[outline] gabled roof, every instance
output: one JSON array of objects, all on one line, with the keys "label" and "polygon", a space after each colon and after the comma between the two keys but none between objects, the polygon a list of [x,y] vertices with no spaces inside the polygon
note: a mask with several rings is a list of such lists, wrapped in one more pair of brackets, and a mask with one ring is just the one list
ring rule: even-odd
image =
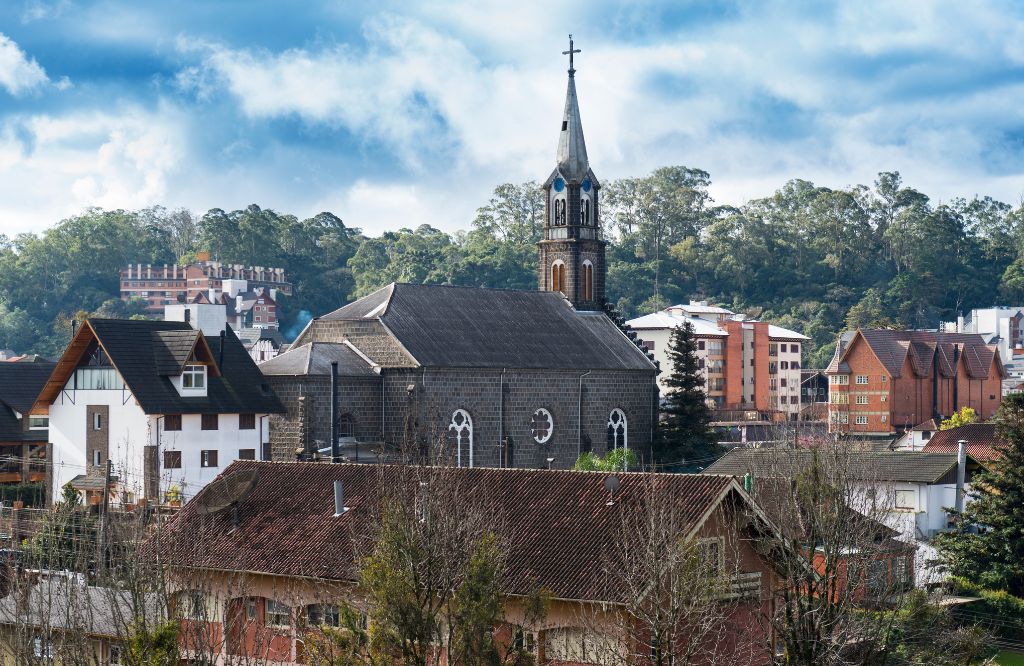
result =
[{"label": "gabled roof", "polygon": [[996,435],[996,426],[992,423],[975,423],[936,432],[924,446],[923,451],[929,453],[958,453],[959,440],[967,440],[967,454],[980,461],[988,461],[1000,457],[997,447],[1003,443]]},{"label": "gabled roof", "polygon": [[372,376],[376,374],[373,370],[376,366],[350,344],[340,343],[312,342],[291,349],[259,364],[262,374],[270,376],[278,375],[297,376],[303,375],[322,376],[329,376],[332,370],[331,363],[337,362],[339,376]]},{"label": "gabled roof", "polygon": [[859,340],[867,344],[891,376],[901,378],[905,361],[909,358],[914,375],[923,378],[930,377],[937,357],[938,372],[945,377],[953,377],[958,373],[953,359],[962,360],[969,378],[987,378],[993,362],[1000,377],[1005,375],[996,346],[986,344],[982,336],[976,334],[910,330],[860,329],[854,332],[844,332],[838,341],[835,355],[826,371],[830,374],[847,374],[851,371],[846,358],[852,348]]},{"label": "gabled roof", "polygon": [[[935,484],[957,467],[957,453],[932,453],[905,451],[849,451],[842,454],[841,464],[848,466],[850,478],[868,481],[900,481],[914,483]],[[807,449],[761,449],[735,448],[708,467],[705,473],[741,476],[748,473],[767,477],[790,476],[800,472],[812,463],[815,452]],[[968,455],[968,465],[977,465],[979,461]]]},{"label": "gabled roof", "polygon": [[240,341],[249,349],[260,340],[269,340],[275,348],[280,349],[283,344],[285,344],[283,334],[276,328],[242,328],[235,332]]},{"label": "gabled roof", "polygon": [[140,606],[136,606],[131,591],[87,585],[73,578],[54,577],[42,579],[26,591],[15,591],[0,600],[0,625],[12,625],[56,631],[81,632],[88,635],[116,638],[124,638],[129,621],[138,621],[149,627],[154,626],[165,616],[157,593],[143,593]]},{"label": "gabled roof", "polygon": [[[55,401],[94,340],[107,356],[144,412],[149,414],[202,413],[277,413],[285,411],[248,353],[228,327],[222,336],[208,339],[185,322],[141,320],[89,319],[83,323],[53,370],[34,407],[34,411],[45,413],[49,404]],[[182,397],[170,378],[179,372],[177,364],[192,357],[184,351],[191,342],[195,357],[208,362],[207,395]]]},{"label": "gabled roof", "polygon": [[26,430],[23,421],[31,411],[36,399],[43,388],[55,365],[51,361],[37,360],[29,362],[22,361],[0,362],[0,442],[33,441],[48,441],[47,430]]},{"label": "gabled roof", "polygon": [[[216,483],[209,484],[161,530],[159,545],[164,562],[172,566],[275,574],[349,581],[355,580],[356,537],[370,533],[384,488],[394,489],[412,481],[407,473],[394,466],[312,463],[276,463],[237,461],[226,469],[222,477],[237,470],[255,470],[258,476],[254,489],[238,504],[238,527],[234,527],[230,510],[207,517],[197,510]],[[732,477],[706,475],[618,473],[621,484],[615,503],[609,506],[604,473],[516,469],[452,468],[443,471],[500,509],[496,527],[509,544],[506,563],[510,594],[527,594],[538,584],[550,590],[556,598],[616,601],[602,596],[608,588],[600,565],[602,554],[621,527],[620,511],[635,505],[653,492],[673,503],[685,532],[692,533],[729,497],[740,503],[750,501]],[[343,480],[347,513],[334,517],[333,481]]]},{"label": "gabled roof", "polygon": [[434,367],[498,368],[597,369],[655,371],[654,364],[603,312],[577,312],[561,294],[550,292],[393,283],[377,291],[322,317],[321,321],[354,321],[379,320],[419,366]]},{"label": "gabled roof", "polygon": [[656,330],[671,329],[681,325],[687,321],[692,325],[695,335],[710,337],[728,337],[728,332],[724,329],[719,327],[716,323],[697,317],[690,317],[677,315],[664,311],[659,311],[630,320],[625,323],[630,327],[637,330]]}]

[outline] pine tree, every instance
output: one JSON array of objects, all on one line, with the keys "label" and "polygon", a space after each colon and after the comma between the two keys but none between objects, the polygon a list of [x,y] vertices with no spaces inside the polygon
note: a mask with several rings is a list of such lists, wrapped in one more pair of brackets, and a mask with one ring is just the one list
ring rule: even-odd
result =
[{"label": "pine tree", "polygon": [[971,482],[970,501],[958,519],[962,525],[976,525],[981,528],[978,534],[960,532],[941,534],[936,539],[936,545],[952,573],[988,588],[1007,591],[1016,596],[1024,596],[1024,470],[1024,394],[1013,394],[1004,398],[996,417],[999,458],[990,462],[988,468],[976,473]]},{"label": "pine tree", "polygon": [[665,382],[668,390],[663,402],[662,415],[655,455],[659,463],[668,464],[680,470],[692,471],[708,466],[721,452],[721,447],[717,444],[715,435],[709,426],[711,415],[704,389],[704,378],[699,366],[693,328],[688,321],[673,329],[670,339],[668,354],[670,364],[669,375]]}]

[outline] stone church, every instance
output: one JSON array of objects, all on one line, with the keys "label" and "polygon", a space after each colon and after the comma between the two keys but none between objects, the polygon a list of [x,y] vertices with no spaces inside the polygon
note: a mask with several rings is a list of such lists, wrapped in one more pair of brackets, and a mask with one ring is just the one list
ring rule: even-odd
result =
[{"label": "stone church", "polygon": [[[348,460],[369,461],[392,458],[400,451],[414,450],[464,466],[570,468],[582,452],[602,453],[625,446],[648,462],[658,407],[657,368],[650,355],[606,308],[606,242],[600,238],[600,184],[589,165],[579,111],[570,46],[567,92],[554,170],[544,183],[545,213],[544,238],[539,242],[538,291],[471,288],[435,285],[392,284],[309,323],[287,352],[260,365],[288,412],[271,418],[271,447],[275,461],[337,454]],[[332,429],[339,446],[331,452]]]}]

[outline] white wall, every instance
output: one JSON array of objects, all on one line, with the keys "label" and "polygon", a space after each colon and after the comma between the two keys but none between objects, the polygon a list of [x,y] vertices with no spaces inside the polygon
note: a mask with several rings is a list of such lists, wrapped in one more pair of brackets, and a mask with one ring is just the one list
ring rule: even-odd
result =
[{"label": "white wall", "polygon": [[205,336],[218,336],[224,330],[227,321],[226,308],[223,304],[215,304],[196,303],[192,304],[180,304],[166,305],[164,309],[164,320],[169,321],[175,321],[184,322],[186,309],[190,313],[189,322],[193,329],[201,330]]}]

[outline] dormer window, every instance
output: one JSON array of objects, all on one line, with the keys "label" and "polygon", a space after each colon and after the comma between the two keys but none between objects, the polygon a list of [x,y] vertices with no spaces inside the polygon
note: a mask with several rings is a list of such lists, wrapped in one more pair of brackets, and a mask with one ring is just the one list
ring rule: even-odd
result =
[{"label": "dormer window", "polygon": [[182,377],[182,388],[186,390],[205,390],[206,386],[206,366],[202,365],[186,365]]}]

